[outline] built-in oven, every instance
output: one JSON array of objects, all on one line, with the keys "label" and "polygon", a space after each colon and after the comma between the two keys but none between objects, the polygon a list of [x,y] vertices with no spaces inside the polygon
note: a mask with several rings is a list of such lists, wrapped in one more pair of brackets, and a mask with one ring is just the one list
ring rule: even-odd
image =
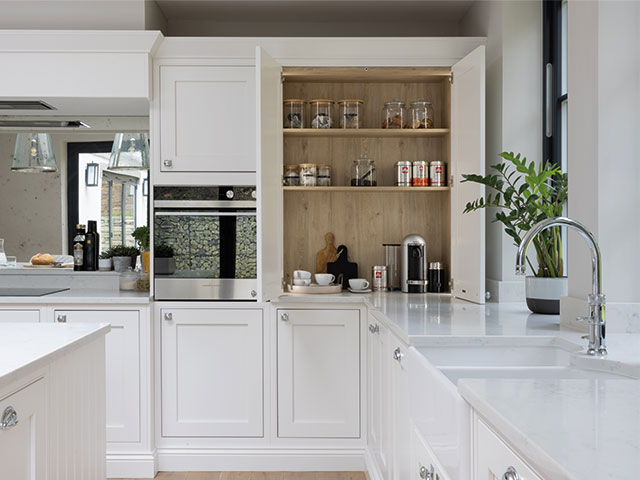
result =
[{"label": "built-in oven", "polygon": [[257,296],[257,228],[255,187],[179,187],[155,186],[154,191],[154,286],[155,298],[159,300],[234,300],[255,301]]}]

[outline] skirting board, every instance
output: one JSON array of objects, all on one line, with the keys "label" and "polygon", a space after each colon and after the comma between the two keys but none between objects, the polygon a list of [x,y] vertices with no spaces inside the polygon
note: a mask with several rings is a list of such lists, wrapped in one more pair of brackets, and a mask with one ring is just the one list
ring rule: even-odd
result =
[{"label": "skirting board", "polygon": [[365,452],[365,463],[366,467],[365,474],[367,480],[384,480],[373,457],[368,447]]},{"label": "skirting board", "polygon": [[154,454],[122,454],[118,455],[112,454],[107,454],[106,465],[107,478],[154,478],[158,470],[156,467],[156,458]]},{"label": "skirting board", "polygon": [[365,449],[337,450],[224,450],[201,449],[158,449],[157,454],[158,471],[365,471]]}]

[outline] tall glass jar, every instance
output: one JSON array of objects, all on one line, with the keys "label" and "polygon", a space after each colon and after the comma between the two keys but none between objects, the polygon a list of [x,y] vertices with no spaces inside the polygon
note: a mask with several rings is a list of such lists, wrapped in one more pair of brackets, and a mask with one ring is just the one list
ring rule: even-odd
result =
[{"label": "tall glass jar", "polygon": [[300,185],[300,180],[299,165],[285,165],[284,170],[283,182],[285,186],[296,186]]},{"label": "tall glass jar", "polygon": [[316,99],[310,101],[311,109],[311,128],[334,128],[333,115],[333,109],[334,103],[332,100],[324,99]]},{"label": "tall glass jar", "polygon": [[306,103],[304,100],[296,99],[288,99],[284,100],[283,111],[284,116],[283,123],[284,128],[304,128],[305,122],[305,107]]},{"label": "tall glass jar", "polygon": [[318,164],[317,167],[317,186],[331,186],[331,166],[324,164]]},{"label": "tall glass jar", "polygon": [[299,182],[300,186],[315,187],[317,184],[317,168],[316,164],[300,164],[299,167],[300,167]]},{"label": "tall glass jar", "polygon": [[393,100],[385,102],[382,114],[383,121],[382,122],[382,128],[396,129],[407,128],[408,126],[408,119],[406,107],[404,102],[397,100]]},{"label": "tall glass jar", "polygon": [[411,102],[411,109],[410,113],[411,119],[411,127],[414,129],[434,128],[433,115],[433,108],[430,102],[423,99],[421,99]]},{"label": "tall glass jar", "polygon": [[352,186],[377,186],[377,177],[375,161],[366,156],[353,160],[352,168],[351,181]]},{"label": "tall glass jar", "polygon": [[361,112],[364,101],[357,99],[346,99],[338,101],[339,109],[339,127],[345,129],[354,129],[361,128]]}]

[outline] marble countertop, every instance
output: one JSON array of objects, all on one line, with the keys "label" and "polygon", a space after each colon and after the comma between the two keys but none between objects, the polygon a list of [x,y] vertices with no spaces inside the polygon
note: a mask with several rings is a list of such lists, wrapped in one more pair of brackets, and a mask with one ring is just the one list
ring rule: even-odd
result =
[{"label": "marble countertop", "polygon": [[89,288],[83,289],[72,288],[68,290],[48,295],[37,297],[26,296],[22,297],[0,297],[0,305],[7,304],[89,304],[93,305],[110,304],[148,304],[150,300],[149,292],[129,291],[124,291],[108,289],[91,289]]},{"label": "marble countertop", "polygon": [[43,367],[68,352],[88,343],[110,331],[110,326],[106,324],[86,323],[63,324],[53,323],[0,323],[0,338],[2,342],[0,349],[0,391],[5,386]]},{"label": "marble countertop", "polygon": [[581,480],[589,478],[624,480],[637,480],[640,470],[640,380],[611,380],[461,379],[458,385],[461,396],[525,458],[529,460],[543,477],[558,480]]}]

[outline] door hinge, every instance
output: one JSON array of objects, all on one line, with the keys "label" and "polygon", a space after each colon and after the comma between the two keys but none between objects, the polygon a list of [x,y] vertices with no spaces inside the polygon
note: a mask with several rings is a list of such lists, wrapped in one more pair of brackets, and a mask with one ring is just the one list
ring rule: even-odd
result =
[{"label": "door hinge", "polygon": [[452,277],[449,282],[449,287],[451,292],[453,292],[454,288],[454,280]]},{"label": "door hinge", "polygon": [[285,81],[285,77],[283,73],[281,71],[281,83],[284,83]]},{"label": "door hinge", "polygon": [[450,177],[450,188],[453,188],[454,186],[454,177],[452,174]]},{"label": "door hinge", "polygon": [[454,82],[454,75],[452,71],[449,77],[450,84],[453,84]]}]

